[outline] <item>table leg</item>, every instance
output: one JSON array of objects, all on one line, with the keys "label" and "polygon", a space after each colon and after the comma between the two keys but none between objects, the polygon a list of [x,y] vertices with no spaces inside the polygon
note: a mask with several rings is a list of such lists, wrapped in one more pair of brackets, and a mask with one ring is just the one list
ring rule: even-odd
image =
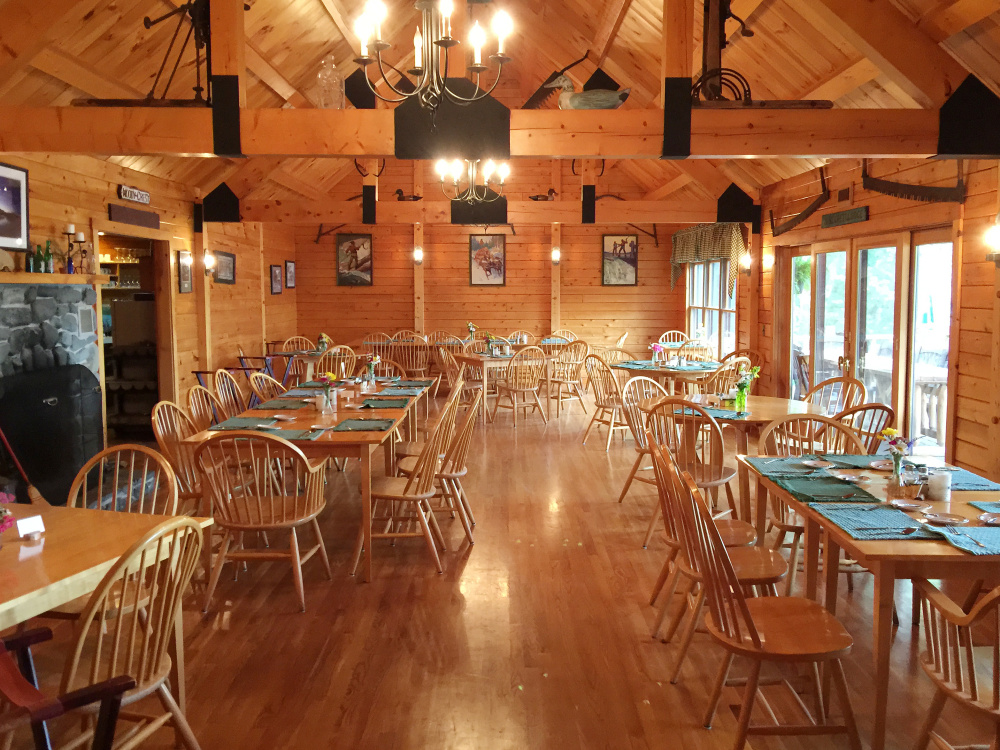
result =
[{"label": "table leg", "polygon": [[546,418],[547,420],[551,419],[551,361],[547,360],[546,363]]},{"label": "table leg", "polygon": [[875,721],[870,744],[872,750],[884,750],[885,744],[888,697],[888,684],[890,673],[890,653],[893,627],[892,618],[894,604],[895,568],[892,563],[885,562],[874,565],[871,569],[875,579],[874,602],[873,658],[875,669]]},{"label": "table leg", "polygon": [[369,583],[372,579],[372,528],[371,517],[372,513],[371,472],[372,447],[363,445],[360,458],[361,470],[362,519],[361,517],[364,561],[362,572],[363,580]]},{"label": "table leg", "polygon": [[805,597],[809,599],[817,600],[819,556],[819,543],[822,531],[818,523],[811,519],[806,519],[803,543],[803,560],[806,585]]},{"label": "table leg", "polygon": [[315,374],[315,362],[311,358],[306,361],[306,382],[313,381]]},{"label": "table leg", "polygon": [[[749,471],[745,464],[739,463],[738,468],[739,502],[740,511],[739,518],[744,521],[749,521],[751,517],[750,496],[750,488]],[[736,434],[736,445],[738,454],[747,455],[749,451],[748,444],[748,434],[746,429],[741,425],[737,425]]]},{"label": "table leg", "polygon": [[764,546],[767,520],[767,514],[768,494],[762,482],[758,478],[756,489],[756,504],[754,522],[757,537],[756,546]]},{"label": "table leg", "polygon": [[483,391],[482,400],[483,424],[486,425],[488,412],[487,405],[488,381],[488,366],[484,363],[482,367],[482,385]]},{"label": "table leg", "polygon": [[839,568],[840,549],[839,545],[831,539],[830,534],[824,531],[823,558],[825,586],[825,606],[831,613],[836,614],[840,566]]},{"label": "table leg", "polygon": [[172,662],[169,677],[172,693],[176,702],[182,713],[186,715],[186,682],[185,678],[183,612],[179,607],[175,616],[174,631],[167,649]]},{"label": "table leg", "polygon": [[414,400],[407,411],[407,439],[412,442],[416,441],[418,439],[417,435],[416,412],[418,407],[417,400]]}]

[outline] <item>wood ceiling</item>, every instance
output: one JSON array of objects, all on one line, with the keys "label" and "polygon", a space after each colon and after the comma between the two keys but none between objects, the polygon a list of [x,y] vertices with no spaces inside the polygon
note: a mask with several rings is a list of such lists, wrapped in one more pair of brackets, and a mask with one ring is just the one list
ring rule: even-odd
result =
[{"label": "wood ceiling", "polygon": [[[30,49],[15,64],[0,62],[0,105],[66,105],[79,97],[139,97],[149,91],[174,28],[171,20],[145,30],[143,16],[158,16],[176,7],[168,0],[80,0],[54,24],[45,10],[50,0],[0,0],[0,19],[19,18],[32,33]],[[746,19],[755,36],[740,38],[733,23],[723,63],[747,76],[756,99],[828,98],[842,108],[916,108],[924,104],[879,55],[863,54],[864,45],[812,0],[733,0],[733,11]],[[497,0],[514,17],[517,30],[508,47],[515,59],[495,95],[508,106],[517,109],[550,73],[589,53],[589,59],[569,73],[579,87],[598,66],[632,92],[625,108],[657,106],[660,97],[663,0]],[[315,107],[318,101],[316,81],[320,60],[331,53],[348,75],[359,46],[350,28],[363,2],[340,0],[253,0],[245,16],[247,40],[247,107]],[[261,198],[300,197],[323,198],[356,173],[352,161],[340,159],[231,160],[133,156],[108,158],[119,165],[209,190],[225,178],[241,194]],[[779,159],[668,162],[651,160],[621,160],[607,165],[634,183],[638,192],[652,198],[715,198],[731,180],[750,192],[820,165],[820,159]],[[1000,0],[891,0],[915,26],[962,66],[1000,94]],[[411,50],[417,15],[410,0],[386,0],[390,10],[386,35],[396,47],[386,55],[392,62]],[[171,96],[187,97],[195,81],[193,61],[189,55],[176,74]],[[700,67],[701,1],[690,0],[695,7],[695,71]],[[19,26],[0,24],[0,50]],[[473,14],[487,21],[492,7],[476,5]],[[871,0],[842,0],[860,7],[872,4]],[[555,107],[555,96],[545,106]]]}]

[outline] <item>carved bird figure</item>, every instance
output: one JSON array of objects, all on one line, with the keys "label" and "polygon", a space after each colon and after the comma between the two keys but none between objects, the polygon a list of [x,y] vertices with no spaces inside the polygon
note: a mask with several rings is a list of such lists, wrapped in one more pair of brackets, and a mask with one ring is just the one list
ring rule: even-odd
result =
[{"label": "carved bird figure", "polygon": [[549,188],[547,194],[530,195],[529,198],[535,201],[550,201],[554,200],[557,193],[553,188]]},{"label": "carved bird figure", "polygon": [[558,101],[559,108],[565,110],[604,109],[617,109],[629,97],[630,89],[615,91],[604,89],[596,89],[580,92],[575,92],[573,84],[569,77],[565,75],[561,75],[545,86],[549,88],[561,88]]},{"label": "carved bird figure", "polygon": [[410,195],[405,195],[402,189],[397,188],[395,191],[397,201],[417,201],[422,200],[422,196]]}]

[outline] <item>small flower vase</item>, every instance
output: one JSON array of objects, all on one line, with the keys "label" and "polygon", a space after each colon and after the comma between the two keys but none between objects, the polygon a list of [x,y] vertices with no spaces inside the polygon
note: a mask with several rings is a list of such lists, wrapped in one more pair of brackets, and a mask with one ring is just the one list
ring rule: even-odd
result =
[{"label": "small flower vase", "polygon": [[332,389],[327,388],[321,397],[320,402],[320,412],[323,414],[331,414],[335,412],[334,403],[335,396],[331,390]]},{"label": "small flower vase", "polygon": [[651,361],[654,365],[658,362],[659,358],[659,352],[653,349],[651,357]]},{"label": "small flower vase", "polygon": [[737,388],[736,393],[735,404],[734,404],[736,412],[746,412],[747,400],[749,388]]},{"label": "small flower vase", "polygon": [[324,340],[320,340],[317,345],[317,352],[324,352],[327,350],[328,346],[327,342]]},{"label": "small flower vase", "polygon": [[897,487],[901,485],[902,481],[902,468],[903,454],[894,452],[891,455],[893,466],[891,477],[891,483]]},{"label": "small flower vase", "polygon": [[374,385],[375,381],[375,368],[374,363],[368,363],[365,370],[363,381],[368,385]]}]

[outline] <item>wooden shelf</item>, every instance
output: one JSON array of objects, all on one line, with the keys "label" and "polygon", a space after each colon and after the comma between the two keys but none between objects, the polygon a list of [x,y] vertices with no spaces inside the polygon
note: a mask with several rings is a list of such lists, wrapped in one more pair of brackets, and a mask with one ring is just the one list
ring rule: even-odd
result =
[{"label": "wooden shelf", "polygon": [[0,284],[44,284],[97,286],[110,282],[110,277],[106,275],[82,274],[58,274],[15,272],[1,272],[0,277]]}]

